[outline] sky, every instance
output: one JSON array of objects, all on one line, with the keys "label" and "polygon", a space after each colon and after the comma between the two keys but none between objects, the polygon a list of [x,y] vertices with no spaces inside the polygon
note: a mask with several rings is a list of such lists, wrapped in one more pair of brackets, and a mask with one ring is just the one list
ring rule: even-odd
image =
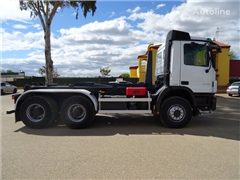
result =
[{"label": "sky", "polygon": [[[95,77],[101,75],[99,71],[101,67],[108,67],[111,69],[110,76],[116,77],[124,73],[129,73],[129,67],[138,65],[137,57],[146,53],[148,44],[164,44],[167,33],[172,29],[189,32],[191,36],[198,37],[211,38],[231,46],[231,48],[237,55],[240,59],[240,0],[220,1],[199,0],[173,1],[155,1],[133,0],[126,1],[102,0],[98,0],[96,4],[97,8],[94,17],[89,13],[85,19],[80,10],[78,19],[75,18],[76,11],[73,8],[59,9],[53,20],[51,28],[52,59],[54,63],[54,67],[61,77]],[[29,11],[20,11],[18,0],[1,0],[0,5],[1,25],[0,29],[1,35],[1,70],[11,70],[15,72],[24,71],[26,76],[42,76],[38,73],[38,69],[45,65],[44,48],[44,36],[42,27],[38,17],[31,19]]]}]

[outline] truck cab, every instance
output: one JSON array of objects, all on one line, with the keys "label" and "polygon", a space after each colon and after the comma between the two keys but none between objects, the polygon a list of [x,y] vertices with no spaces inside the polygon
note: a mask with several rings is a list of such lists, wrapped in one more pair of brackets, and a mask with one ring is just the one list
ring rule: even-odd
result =
[{"label": "truck cab", "polygon": [[159,76],[165,78],[166,83],[170,86],[181,86],[189,88],[195,93],[215,93],[217,89],[216,73],[214,67],[214,62],[208,42],[206,40],[193,39],[189,39],[189,41],[183,40],[175,40],[171,42],[170,49],[165,44],[160,47],[158,51],[157,56],[155,80],[157,81]]}]

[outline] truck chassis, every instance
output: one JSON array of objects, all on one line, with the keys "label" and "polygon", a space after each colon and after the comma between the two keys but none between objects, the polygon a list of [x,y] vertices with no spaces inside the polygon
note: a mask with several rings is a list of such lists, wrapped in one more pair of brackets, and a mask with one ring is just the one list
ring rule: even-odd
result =
[{"label": "truck chassis", "polygon": [[[68,86],[26,86],[24,94],[14,94],[15,104],[15,110],[7,111],[8,114],[15,112],[15,117],[16,121],[22,121],[27,126],[31,128],[44,128],[48,126],[55,120],[60,118],[64,124],[73,129],[85,128],[89,126],[97,113],[108,113],[106,114],[116,113],[120,114],[124,113],[128,114],[151,113],[167,127],[176,128],[181,128],[188,124],[192,116],[200,115],[201,110],[207,110],[214,109],[216,102],[215,96],[200,94],[194,97],[186,90],[176,90],[163,86],[160,93],[153,88],[145,87],[141,84],[130,85],[126,84],[90,83],[82,83],[81,85],[77,84]],[[130,88],[131,92],[127,92]]]}]

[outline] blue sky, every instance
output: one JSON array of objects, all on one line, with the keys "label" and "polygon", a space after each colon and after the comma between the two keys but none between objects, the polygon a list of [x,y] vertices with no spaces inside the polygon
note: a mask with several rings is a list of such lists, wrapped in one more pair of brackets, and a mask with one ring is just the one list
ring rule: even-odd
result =
[{"label": "blue sky", "polygon": [[[238,0],[228,1],[214,1],[208,2],[207,0],[167,1],[107,1],[99,0],[97,3],[97,9],[93,18],[90,13],[85,19],[79,9],[79,20],[75,19],[75,10],[70,8],[59,10],[53,20],[51,31],[52,31],[52,57],[54,65],[58,72],[62,77],[72,76],[73,77],[85,76],[92,77],[100,75],[99,68],[109,66],[111,70],[110,76],[118,76],[122,73],[129,73],[129,67],[137,65],[137,56],[145,53],[149,43],[158,44],[164,43],[167,32],[172,29],[187,31],[193,36],[216,38],[220,42],[231,45],[231,50],[233,50],[240,56],[239,46],[240,28],[240,13],[239,15],[240,4]],[[16,72],[25,71],[26,75],[33,76],[40,76],[37,70],[45,64],[43,49],[44,51],[43,31],[38,18],[34,19],[30,18],[30,12],[20,10],[18,6],[18,0],[4,0],[0,2],[1,22],[1,70],[6,70],[10,69]],[[218,27],[220,32],[216,33]]]}]

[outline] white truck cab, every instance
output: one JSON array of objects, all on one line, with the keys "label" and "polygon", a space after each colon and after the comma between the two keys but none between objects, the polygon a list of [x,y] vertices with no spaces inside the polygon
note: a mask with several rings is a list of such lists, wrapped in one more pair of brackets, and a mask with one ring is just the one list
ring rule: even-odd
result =
[{"label": "white truck cab", "polygon": [[203,41],[199,41],[194,40],[190,41],[173,41],[171,47],[170,53],[170,57],[169,69],[164,68],[166,61],[164,60],[165,56],[165,43],[158,49],[156,67],[156,72],[155,77],[157,80],[157,77],[165,74],[169,74],[169,86],[184,86],[189,88],[195,93],[215,93],[217,90],[216,72],[210,59],[210,54],[207,49],[208,49],[208,45]]}]

